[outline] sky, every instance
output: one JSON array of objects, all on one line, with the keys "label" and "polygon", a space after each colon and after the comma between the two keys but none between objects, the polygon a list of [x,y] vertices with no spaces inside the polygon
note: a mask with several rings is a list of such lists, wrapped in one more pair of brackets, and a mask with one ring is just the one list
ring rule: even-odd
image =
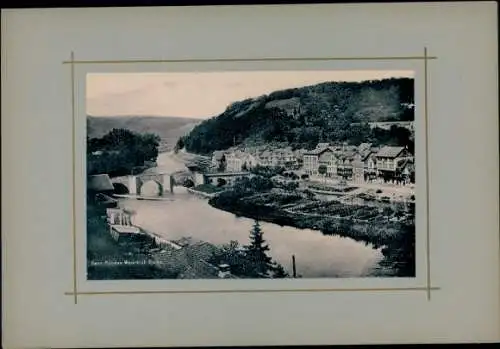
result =
[{"label": "sky", "polygon": [[86,88],[86,100],[87,114],[93,116],[164,116],[185,117],[201,119],[210,118],[223,112],[227,106],[236,101],[256,97],[279,90],[317,84],[322,82],[333,81],[354,81],[375,80],[394,77],[414,77],[414,71],[340,71],[246,71],[224,72],[154,73],[93,73],[87,75]]}]

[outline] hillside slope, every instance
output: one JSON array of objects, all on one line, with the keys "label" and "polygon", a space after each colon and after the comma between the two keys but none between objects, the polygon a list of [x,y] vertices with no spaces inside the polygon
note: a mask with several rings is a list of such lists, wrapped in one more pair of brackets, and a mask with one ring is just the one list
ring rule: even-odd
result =
[{"label": "hillside slope", "polygon": [[[360,82],[329,82],[316,85],[277,91],[270,94],[233,103],[221,114],[197,125],[183,140],[185,146],[188,151],[204,154],[242,144],[252,145],[276,142],[289,144],[295,148],[301,147],[312,148],[319,142],[329,142],[344,141],[354,144],[369,141],[377,141],[377,135],[364,123],[376,121],[408,121],[414,119],[414,110],[406,105],[414,103],[414,80],[409,78],[399,78]],[[362,125],[351,125],[358,122]],[[393,137],[401,137],[398,133]],[[382,137],[391,138],[387,134]]]}]

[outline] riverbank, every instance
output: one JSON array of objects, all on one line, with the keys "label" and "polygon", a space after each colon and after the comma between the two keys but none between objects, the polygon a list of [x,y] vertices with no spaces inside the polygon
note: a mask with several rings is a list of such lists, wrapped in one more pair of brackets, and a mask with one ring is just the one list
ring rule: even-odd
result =
[{"label": "riverbank", "polygon": [[220,192],[220,191],[207,190],[207,188],[204,188],[208,185],[202,185],[192,188],[187,188],[187,191],[192,194],[205,198],[213,198],[217,196]]},{"label": "riverbank", "polygon": [[[339,236],[348,238],[371,245],[375,248],[381,248],[384,257],[379,267],[390,270],[396,276],[410,277],[415,275],[415,228],[412,220],[405,220],[398,222],[389,220],[388,216],[384,216],[377,208],[352,205],[338,202],[325,203],[312,201],[308,204],[300,203],[300,210],[294,211],[283,207],[290,205],[285,202],[281,204],[270,204],[260,198],[267,194],[261,194],[251,197],[217,197],[209,199],[209,204],[213,207],[240,216],[283,226],[320,231],[325,235]],[[355,217],[369,217],[369,219],[359,219]],[[399,215],[399,212],[394,212],[393,215]],[[274,194],[272,200],[277,201]]]},{"label": "riverbank", "polygon": [[[253,219],[243,210],[235,215],[230,209],[224,210],[208,204],[212,197],[199,193],[189,192],[186,187],[172,196],[172,200],[136,200],[132,198],[120,198],[120,206],[134,212],[134,224],[146,229],[175,243],[187,237],[197,241],[204,241],[214,246],[224,246],[234,240],[243,245],[248,244],[248,237],[254,223]],[[292,255],[297,263],[297,274],[305,278],[342,277],[364,277],[373,275],[373,270],[382,257],[381,251],[365,243],[337,236],[327,236],[317,229],[309,229],[291,228],[292,224],[280,224],[278,216],[274,225],[272,220],[260,222],[270,249],[270,256],[282,265],[291,276],[292,272]],[[184,167],[182,156],[171,154],[160,154],[157,171],[170,173]],[[169,264],[175,272],[175,264],[183,261],[174,262],[168,252],[161,259],[162,263]],[[278,203],[272,199],[274,203],[285,205],[288,200],[282,200]],[[258,181],[258,185],[267,185]],[[208,247],[199,247],[204,250]],[[225,187],[219,189],[230,189]]]},{"label": "riverbank", "polygon": [[100,208],[88,204],[87,213],[87,280],[118,280],[141,279],[176,279],[178,276],[178,272],[164,265],[160,266],[151,258],[150,251],[155,247],[153,238],[150,243],[138,244],[121,244],[112,239],[106,220],[106,212]]}]

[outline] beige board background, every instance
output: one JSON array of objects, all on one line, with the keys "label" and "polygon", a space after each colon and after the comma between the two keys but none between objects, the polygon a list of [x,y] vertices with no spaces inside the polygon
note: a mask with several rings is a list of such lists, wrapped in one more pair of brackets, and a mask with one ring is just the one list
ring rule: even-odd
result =
[{"label": "beige board background", "polygon": [[[8,10],[2,12],[2,187],[3,344],[6,348],[207,345],[319,344],[423,342],[492,341],[500,338],[498,191],[498,132],[496,3],[466,3],[258,6],[216,7]],[[73,297],[64,294],[73,290],[72,140],[71,67],[63,64],[73,50],[77,60],[184,59],[423,56],[424,47],[438,59],[428,61],[429,93],[429,184],[432,287],[438,287],[428,301],[425,291],[336,292],[80,295],[76,305]],[[77,271],[78,291],[258,289],[416,287],[426,286],[426,244],[425,139],[423,119],[423,61],[236,62],[75,65],[76,173],[84,174],[85,75],[90,72],[132,71],[178,71],[364,69],[414,70],[416,75],[417,179],[417,278],[413,279],[272,280],[272,284],[262,281],[210,281],[86,282],[84,275],[85,248],[82,175],[76,177],[77,209]]]}]

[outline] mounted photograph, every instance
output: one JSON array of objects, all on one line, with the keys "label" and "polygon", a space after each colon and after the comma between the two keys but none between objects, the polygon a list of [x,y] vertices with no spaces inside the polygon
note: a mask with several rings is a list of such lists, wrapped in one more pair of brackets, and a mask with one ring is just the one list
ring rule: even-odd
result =
[{"label": "mounted photograph", "polygon": [[91,73],[86,78],[86,234],[87,280],[190,279],[362,278],[367,277],[415,277],[415,96],[414,89],[414,71],[390,70],[356,70],[300,71],[242,71],[143,73]]}]

